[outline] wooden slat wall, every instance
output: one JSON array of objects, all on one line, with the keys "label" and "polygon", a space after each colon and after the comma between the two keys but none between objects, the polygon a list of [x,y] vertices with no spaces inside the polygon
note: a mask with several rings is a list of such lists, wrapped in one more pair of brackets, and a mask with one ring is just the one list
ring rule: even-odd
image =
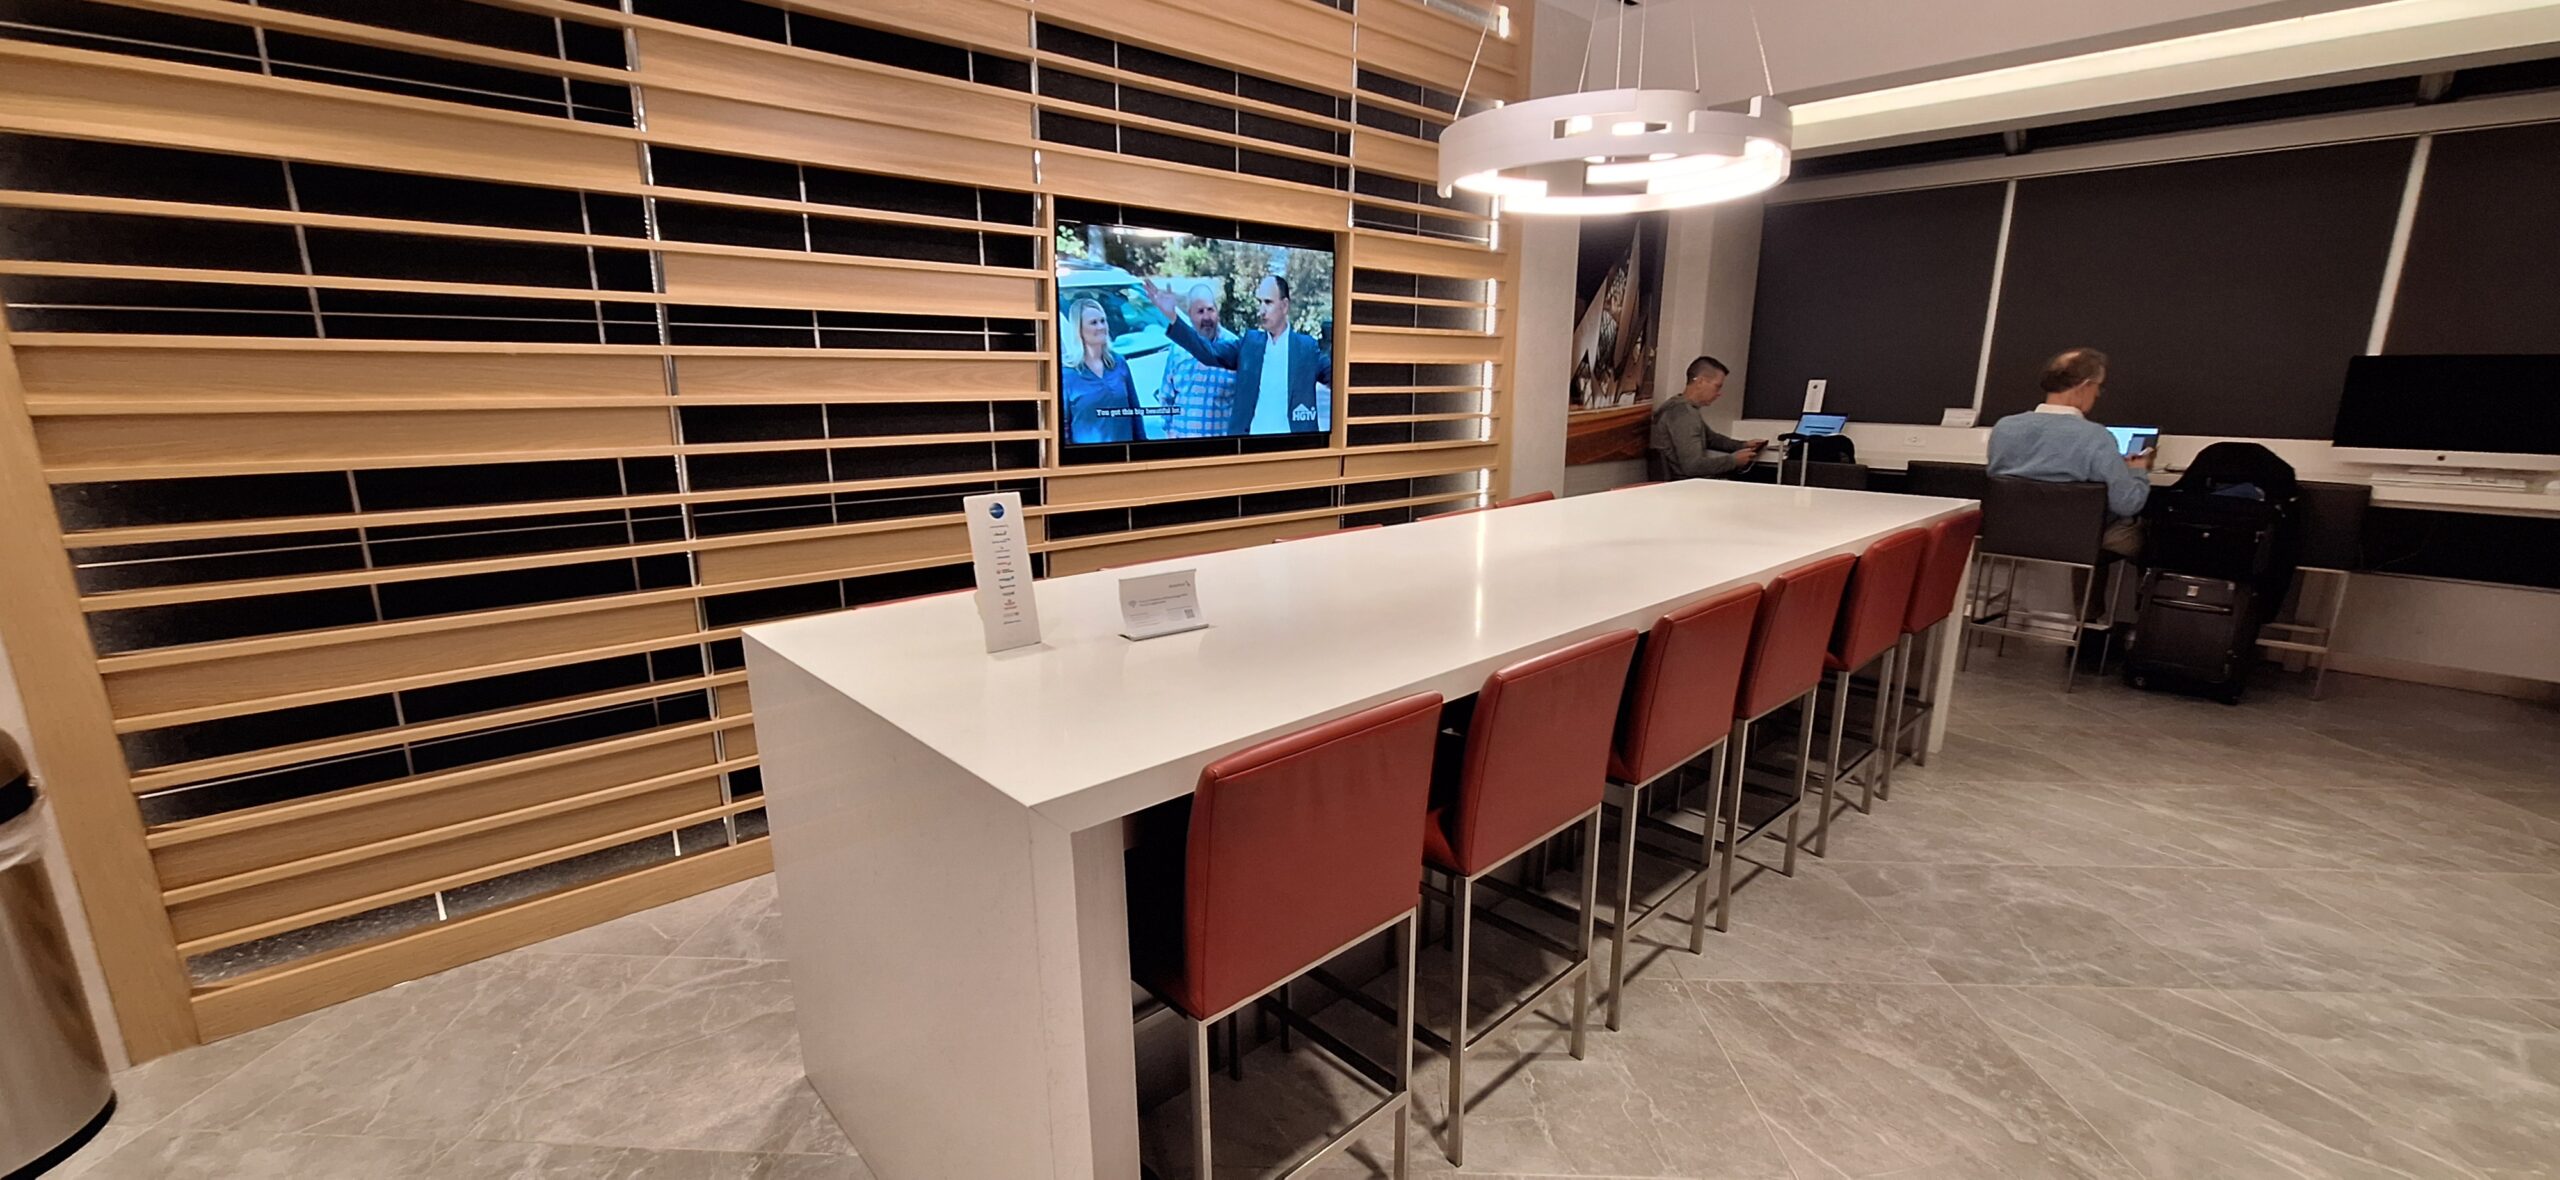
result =
[{"label": "wooden slat wall", "polygon": [[[1425,516],[1501,490],[1510,342],[1501,306],[1516,271],[1492,210],[1432,193],[1437,127],[1487,98],[1520,96],[1528,6],[1507,41],[1409,0],[1270,0],[1218,14],[1163,0],[702,0],[671,19],[562,0],[440,0],[323,16],[216,0],[94,0],[86,6],[38,5],[0,37],[0,559],[23,571],[0,615],[132,1056],[143,1060],[766,870],[743,625],[966,586],[965,494],[1020,490],[1048,575]],[[1059,451],[1050,244],[1060,202],[1201,212],[1336,247],[1336,430],[1318,446],[1250,439],[1219,455]]]}]

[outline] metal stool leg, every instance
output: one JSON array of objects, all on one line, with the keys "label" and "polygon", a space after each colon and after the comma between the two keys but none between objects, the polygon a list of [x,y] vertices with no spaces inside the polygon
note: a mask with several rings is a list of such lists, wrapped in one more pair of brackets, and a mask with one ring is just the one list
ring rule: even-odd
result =
[{"label": "metal stool leg", "polygon": [[[1702,826],[1701,867],[1693,897],[1690,952],[1694,954],[1703,953],[1708,922],[1712,871],[1717,865],[1717,830],[1724,813],[1725,762],[1730,738],[1714,748],[1709,770],[1707,819]],[[1718,906],[1714,925],[1720,930],[1725,927],[1724,911]]]},{"label": "metal stool leg", "polygon": [[1577,1060],[1585,1058],[1592,960],[1597,906],[1599,848],[1601,816],[1598,808],[1594,808],[1585,826],[1587,854],[1584,858],[1578,943],[1580,972],[1576,979],[1570,1053]]},{"label": "metal stool leg", "polygon": [[1812,752],[1815,702],[1820,692],[1818,687],[1799,698],[1798,705],[1801,713],[1791,808],[1788,814],[1781,874],[1788,877],[1795,875],[1800,842],[1798,834],[1802,803],[1808,789],[1810,758]]},{"label": "metal stool leg", "polygon": [[1452,1165],[1464,1166],[1463,1126],[1466,1046],[1467,1042],[1469,977],[1471,961],[1471,917],[1473,880],[1461,875],[1454,878],[1455,999],[1449,1043],[1448,1130],[1446,1150]]},{"label": "metal stool leg", "polygon": [[1898,730],[1891,728],[1899,699],[1898,681],[1895,674],[1902,642],[1898,638],[1896,647],[1881,653],[1874,663],[1877,685],[1868,767],[1862,786],[1861,813],[1871,813],[1883,783],[1887,783],[1900,743]]},{"label": "metal stool leg", "polygon": [[[1816,819],[1811,851],[1816,856],[1826,855],[1828,834],[1838,783],[1850,678],[1849,672],[1845,670],[1836,675],[1830,710],[1831,716],[1826,774],[1822,786],[1820,810]],[[1817,709],[1808,718],[1808,722],[1820,714]]]},{"label": "metal stool leg", "polygon": [[1193,1021],[1190,1040],[1191,1100],[1194,1136],[1194,1169],[1199,1180],[1212,1180],[1211,1144],[1212,1130],[1209,1091],[1211,1074],[1210,1059],[1210,1024],[1206,1021]]},{"label": "metal stool leg", "polygon": [[1417,982],[1420,912],[1418,908],[1405,922],[1403,942],[1402,977],[1395,1026],[1399,1033],[1396,1073],[1398,1088],[1405,1096],[1404,1105],[1397,1112],[1392,1176],[1404,1180],[1409,1170],[1409,1126],[1413,1101],[1412,1094],[1414,1045],[1413,1028]]},{"label": "metal stool leg", "polygon": [[1630,939],[1628,926],[1633,900],[1632,884],[1638,823],[1643,811],[1644,786],[1630,784],[1622,817],[1620,853],[1616,869],[1609,990],[1605,1025],[1613,1032],[1621,1028],[1626,958]]}]

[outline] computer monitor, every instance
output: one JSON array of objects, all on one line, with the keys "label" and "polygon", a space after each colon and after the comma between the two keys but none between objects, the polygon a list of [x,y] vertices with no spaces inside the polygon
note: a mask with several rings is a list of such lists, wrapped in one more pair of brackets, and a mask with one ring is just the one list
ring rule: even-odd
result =
[{"label": "computer monitor", "polygon": [[2333,429],[2334,455],[2350,462],[2414,466],[2472,467],[2524,471],[2560,471],[2560,355],[2396,355],[2355,357],[2350,362]]},{"label": "computer monitor", "polygon": [[1806,413],[1800,416],[1794,433],[1806,437],[1821,437],[1842,434],[1847,422],[1846,415]]},{"label": "computer monitor", "polygon": [[2146,426],[2108,426],[2107,430],[2111,433],[2120,454],[2129,457],[2156,447],[2160,432],[2159,428]]}]

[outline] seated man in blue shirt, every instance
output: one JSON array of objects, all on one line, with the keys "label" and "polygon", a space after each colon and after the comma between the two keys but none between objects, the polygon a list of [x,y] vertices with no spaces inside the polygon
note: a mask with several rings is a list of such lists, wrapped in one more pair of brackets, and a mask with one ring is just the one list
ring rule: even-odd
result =
[{"label": "seated man in blue shirt", "polygon": [[2089,482],[2106,484],[2111,519],[2102,541],[2107,552],[2135,559],[2142,553],[2141,513],[2149,494],[2150,449],[2129,457],[2121,454],[2110,431],[2089,419],[2107,376],[2107,357],[2096,349],[2075,347],[2049,360],[2039,381],[2046,400],[2031,412],[2011,415],[1995,424],[1988,443],[1988,474],[2054,482]]}]

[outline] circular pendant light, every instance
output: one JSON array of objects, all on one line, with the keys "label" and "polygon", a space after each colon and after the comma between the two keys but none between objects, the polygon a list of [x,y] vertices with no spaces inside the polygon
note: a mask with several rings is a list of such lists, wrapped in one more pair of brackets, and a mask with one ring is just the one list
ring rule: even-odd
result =
[{"label": "circular pendant light", "polygon": [[1786,105],[1768,95],[1751,99],[1746,110],[1717,110],[1699,91],[1616,89],[1578,92],[1503,105],[1463,117],[1444,129],[1439,141],[1439,192],[1461,190],[1496,197],[1506,212],[1570,216],[1603,215],[1681,208],[1734,200],[1766,191],[1786,179],[1791,166],[1791,119]]}]

